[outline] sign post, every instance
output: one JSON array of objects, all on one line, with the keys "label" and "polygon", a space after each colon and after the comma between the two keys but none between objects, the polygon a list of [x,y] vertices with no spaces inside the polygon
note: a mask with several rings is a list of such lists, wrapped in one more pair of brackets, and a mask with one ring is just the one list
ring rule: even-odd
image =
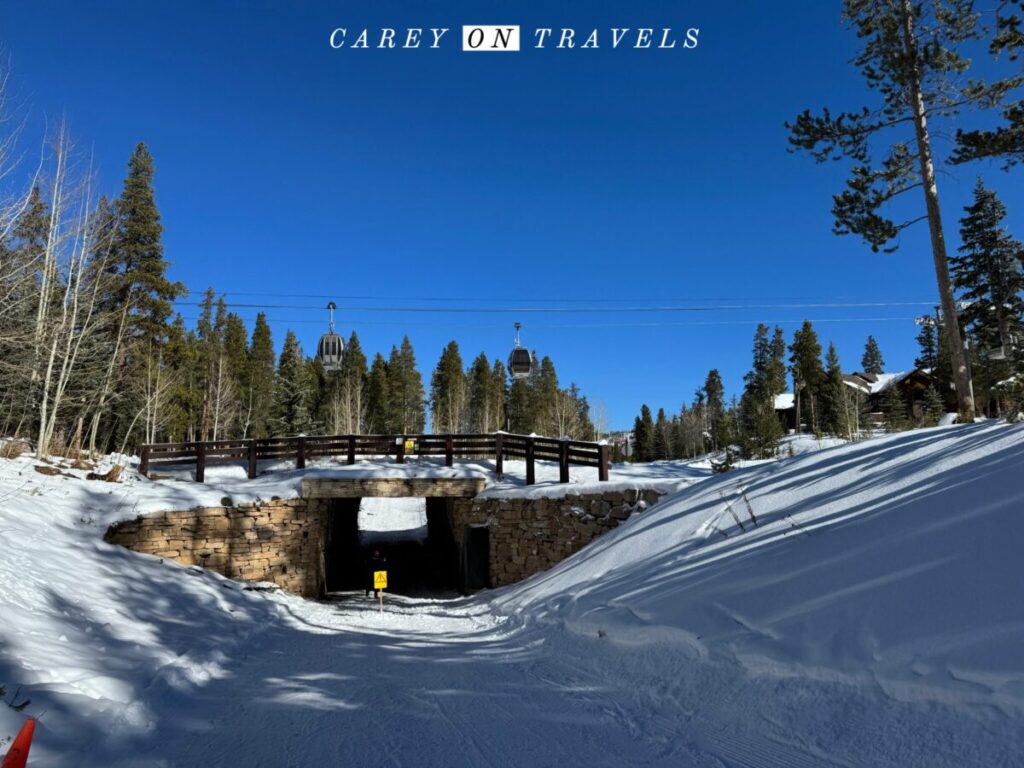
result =
[{"label": "sign post", "polygon": [[387,587],[387,571],[375,571],[373,575],[374,579],[374,588],[378,593],[380,604],[380,612],[383,612],[383,592]]}]

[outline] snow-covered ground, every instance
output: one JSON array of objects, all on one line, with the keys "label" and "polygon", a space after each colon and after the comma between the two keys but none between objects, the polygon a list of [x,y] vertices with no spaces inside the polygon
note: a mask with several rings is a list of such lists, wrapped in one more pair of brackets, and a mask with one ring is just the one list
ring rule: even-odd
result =
[{"label": "snow-covered ground", "polygon": [[[302,475],[291,470],[247,481],[229,468],[210,469],[207,485],[176,481],[149,482],[128,471],[121,485],[36,474],[29,459],[0,461],[0,681],[9,705],[32,699],[20,713],[0,705],[0,739],[13,734],[25,715],[41,716],[30,766],[298,766],[321,765],[1007,766],[1024,764],[1024,514],[1024,426],[989,423],[905,433],[746,467],[718,476],[677,463],[616,469],[613,482],[673,483],[675,493],[553,569],[509,588],[449,602],[388,597],[382,615],[370,600],[312,603],[106,545],[101,538],[108,522],[148,511],[295,494]],[[589,485],[597,471],[582,469],[575,492]]]}]

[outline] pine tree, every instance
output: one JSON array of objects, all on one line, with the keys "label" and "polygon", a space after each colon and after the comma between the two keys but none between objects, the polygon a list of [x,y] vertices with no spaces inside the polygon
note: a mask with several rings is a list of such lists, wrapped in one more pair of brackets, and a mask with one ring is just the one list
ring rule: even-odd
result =
[{"label": "pine tree", "polygon": [[504,428],[503,412],[505,371],[499,360],[492,367],[485,353],[480,353],[474,361],[467,376],[467,428],[472,433],[490,433]]},{"label": "pine tree", "polygon": [[849,410],[849,399],[846,391],[850,388],[845,384],[838,355],[834,345],[830,342],[826,359],[825,379],[820,392],[821,414],[820,421],[822,431],[841,437],[851,437],[852,427]]},{"label": "pine tree", "polygon": [[669,427],[667,418],[664,410],[662,407],[658,412],[654,427],[652,443],[652,454],[651,458],[654,460],[665,460],[669,458],[671,442],[669,435]]},{"label": "pine tree", "polygon": [[769,348],[769,357],[766,375],[768,393],[772,396],[784,393],[787,387],[786,382],[786,367],[785,363],[786,345],[783,330],[777,326],[774,331],[773,338]]},{"label": "pine tree", "polygon": [[707,416],[711,450],[716,451],[728,444],[729,438],[724,398],[724,386],[718,369],[711,369],[706,378],[703,388]]},{"label": "pine tree", "polygon": [[633,433],[633,462],[648,462],[654,459],[654,424],[651,413],[650,408],[644,403],[640,414],[635,421]]},{"label": "pine tree", "polygon": [[[457,433],[464,432],[467,420],[467,384],[461,356],[457,343],[453,340],[443,350],[431,379],[431,410],[432,432],[436,434]],[[483,363],[486,367],[486,357]]]},{"label": "pine tree", "polygon": [[235,418],[227,427],[231,436],[248,437],[252,414],[252,390],[246,327],[241,317],[234,313],[228,312],[226,319],[223,340],[224,353],[231,382],[231,389],[233,393],[233,401],[230,406]]},{"label": "pine tree", "polygon": [[383,356],[378,352],[375,356],[368,374],[366,392],[367,407],[366,422],[369,431],[374,434],[387,434],[390,430],[392,409],[388,365]]},{"label": "pine tree", "polygon": [[945,408],[942,400],[937,390],[934,385],[930,385],[925,392],[924,398],[922,404],[922,426],[927,427],[932,427],[937,426],[945,412]]},{"label": "pine tree", "polygon": [[752,369],[745,377],[745,390],[739,404],[739,418],[744,454],[751,458],[770,458],[775,455],[777,444],[782,435],[782,427],[774,408],[774,396],[785,390],[785,367],[784,363],[785,345],[780,329],[776,328],[772,342],[768,341],[768,326],[759,323],[755,334]]},{"label": "pine tree", "polygon": [[1006,208],[993,191],[986,189],[979,177],[974,192],[974,203],[965,209],[967,215],[962,219],[960,232],[963,244],[959,250],[959,255],[951,259],[954,283],[966,305],[961,314],[961,320],[985,350],[1002,349],[1014,358],[1012,339],[1021,337],[1021,320],[1024,313],[1024,271],[1020,268],[1024,255],[1024,245],[1010,236],[1002,224],[1007,215]]},{"label": "pine tree", "polygon": [[896,385],[888,387],[881,400],[882,411],[886,428],[890,432],[897,432],[907,429],[907,406]]},{"label": "pine tree", "polygon": [[[1004,170],[1024,161],[1024,99],[1002,101],[998,98],[992,106],[999,105],[1004,123],[985,130],[957,131],[958,148],[953,158],[953,163],[961,163],[984,158],[1001,158],[1004,162]],[[995,23],[990,26],[992,36],[989,42],[989,51],[994,59],[1002,58],[1011,62],[1019,60],[1024,47],[1024,16],[1019,12],[1024,6],[1020,0],[1010,0],[994,4]],[[996,81],[994,85],[1006,88],[1006,94],[1020,91],[1021,81],[1018,73],[1012,72],[1009,77]]]},{"label": "pine tree", "polygon": [[[931,133],[935,122],[954,124],[964,108],[996,108],[1006,96],[1005,84],[987,86],[965,74],[971,65],[970,50],[985,35],[972,1],[924,2],[917,0],[844,0],[843,20],[855,30],[862,46],[851,62],[858,67],[869,91],[878,96],[879,105],[833,115],[826,108],[820,116],[805,110],[789,127],[791,146],[808,152],[819,162],[842,159],[849,161],[850,175],[845,191],[833,196],[834,233],[841,235],[853,234],[862,238],[874,251],[897,249],[901,231],[924,219],[928,222],[933,264],[943,315],[952,320],[958,314],[950,277]],[[949,322],[947,343],[962,421],[973,421],[975,413],[970,377],[958,323]],[[905,194],[923,194],[923,210],[907,212]],[[897,207],[899,219],[887,217],[882,210],[890,203]]]},{"label": "pine tree", "polygon": [[873,336],[869,335],[865,347],[861,362],[861,367],[863,372],[871,374],[880,375],[884,373],[884,360],[877,343]]},{"label": "pine tree", "polygon": [[534,430],[543,435],[560,437],[558,421],[555,414],[558,407],[559,393],[559,383],[554,364],[550,357],[544,356],[536,370],[531,375],[529,379],[532,391],[530,403],[535,415]]},{"label": "pine tree", "polygon": [[310,428],[311,423],[309,405],[311,394],[311,384],[305,358],[297,338],[293,332],[289,330],[286,335],[279,359],[274,394],[274,403],[275,425],[279,434],[288,434],[292,435],[304,433]]},{"label": "pine tree", "polygon": [[199,346],[194,334],[186,329],[183,319],[178,314],[169,329],[167,344],[164,351],[164,361],[174,373],[175,383],[168,405],[168,416],[165,427],[167,438],[170,442],[190,441],[196,439],[196,425],[202,409],[203,392],[198,383],[200,369]]},{"label": "pine tree", "polygon": [[920,352],[915,361],[915,367],[929,371],[933,374],[938,366],[938,341],[936,328],[937,324],[934,318],[930,316],[925,316],[917,320],[920,330],[916,338]]},{"label": "pine tree", "polygon": [[504,364],[496,359],[492,367],[491,382],[491,410],[493,414],[493,419],[485,429],[486,433],[506,429],[506,422],[505,405],[507,401],[507,383],[508,375]]},{"label": "pine tree", "polygon": [[816,434],[820,431],[817,409],[819,393],[825,378],[825,374],[821,361],[821,346],[810,321],[804,321],[803,325],[794,335],[793,343],[790,348],[791,355],[790,360],[794,383],[797,413],[797,432],[801,431],[800,426],[805,420]]},{"label": "pine tree", "polygon": [[531,434],[537,432],[537,424],[536,411],[533,406],[533,390],[528,380],[524,379],[515,379],[508,388],[505,409],[508,425],[507,430],[515,434]]},{"label": "pine tree", "polygon": [[256,317],[249,348],[248,362],[249,400],[250,407],[248,436],[259,438],[267,437],[275,431],[272,410],[274,400],[275,378],[275,355],[270,328],[264,313],[260,312]]},{"label": "pine tree", "polygon": [[335,434],[361,434],[364,430],[367,408],[365,393],[368,373],[366,356],[362,349],[357,333],[353,331],[348,340],[339,370],[335,373],[328,375],[325,382],[324,419],[329,431]]},{"label": "pine tree", "polygon": [[111,262],[120,278],[118,289],[118,305],[131,305],[131,324],[134,338],[159,345],[166,333],[166,323],[172,312],[172,302],[184,293],[184,287],[178,283],[173,283],[165,276],[168,264],[164,259],[161,238],[163,229],[157,209],[153,187],[154,166],[152,157],[144,143],[139,143],[130,159],[123,191],[117,203],[119,226],[113,237]]},{"label": "pine tree", "polygon": [[391,416],[390,423],[392,428],[388,431],[406,435],[419,434],[423,432],[425,425],[425,395],[421,375],[417,369],[414,351],[408,336],[404,336],[400,349],[393,346],[388,366],[388,378],[390,393]]}]

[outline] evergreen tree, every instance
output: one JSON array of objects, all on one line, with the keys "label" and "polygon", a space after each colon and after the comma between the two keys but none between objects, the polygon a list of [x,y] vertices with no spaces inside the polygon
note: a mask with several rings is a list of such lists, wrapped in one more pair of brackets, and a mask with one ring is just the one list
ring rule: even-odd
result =
[{"label": "evergreen tree", "polygon": [[391,432],[408,435],[423,433],[425,425],[425,395],[421,375],[417,369],[414,351],[408,336],[404,336],[400,349],[393,346],[388,366],[388,378],[390,394],[391,418]]},{"label": "evergreen tree", "polygon": [[507,401],[507,383],[508,375],[504,364],[499,360],[495,360],[492,367],[491,380],[491,406],[493,414],[493,422],[492,420],[484,431],[491,432],[505,429],[506,423],[505,405]]},{"label": "evergreen tree", "polygon": [[803,325],[794,335],[794,339],[790,349],[791,354],[790,361],[793,378],[797,412],[797,431],[800,432],[801,423],[805,421],[816,434],[820,431],[817,409],[820,390],[825,379],[825,374],[821,361],[821,346],[810,321],[804,321]]},{"label": "evergreen tree", "polygon": [[907,407],[898,387],[894,385],[889,387],[883,395],[881,404],[884,421],[887,431],[892,432],[904,431],[907,427]]},{"label": "evergreen tree", "polygon": [[825,379],[820,391],[821,415],[820,419],[821,429],[836,436],[843,437],[850,437],[852,428],[850,423],[847,392],[848,388],[844,381],[839,359],[834,344],[830,343],[826,358]]},{"label": "evergreen tree", "polygon": [[671,441],[669,435],[669,424],[664,409],[660,408],[654,426],[652,444],[652,454],[651,458],[654,460],[665,460],[669,458]]},{"label": "evergreen tree", "polygon": [[366,393],[367,406],[366,423],[370,432],[374,434],[385,434],[390,432],[392,408],[388,364],[379,352],[375,356],[368,375]]},{"label": "evergreen tree", "polygon": [[866,343],[864,352],[861,363],[862,371],[871,374],[880,375],[884,373],[884,360],[877,343],[873,336],[869,335]]},{"label": "evergreen tree", "polygon": [[985,188],[979,177],[974,192],[974,203],[965,209],[967,215],[962,219],[960,232],[963,244],[959,250],[959,255],[951,259],[954,283],[966,305],[961,314],[961,320],[981,346],[987,350],[1004,348],[1010,358],[1015,357],[1012,340],[1021,336],[1021,319],[1024,314],[1024,271],[1020,268],[1024,255],[1024,245],[1010,236],[1002,224],[1007,214],[1005,207],[994,192]]},{"label": "evergreen tree", "polygon": [[544,356],[529,379],[532,391],[530,403],[534,413],[534,430],[543,435],[557,437],[561,436],[556,413],[558,406],[559,384],[554,364],[550,357]]},{"label": "evergreen tree", "polygon": [[[1004,123],[985,130],[957,131],[958,148],[953,159],[954,164],[985,158],[1001,158],[1006,169],[1024,161],[1024,99],[997,101],[992,106],[999,105]],[[992,36],[989,42],[989,53],[996,59],[1002,58],[1011,62],[1019,60],[1024,47],[1024,16],[1020,12],[1024,7],[1022,0],[1010,0],[994,4],[995,23],[990,26]],[[1021,81],[1018,73],[1012,72],[1009,77],[995,81],[994,86],[1006,88],[1005,94],[1020,93]]]},{"label": "evergreen tree", "polygon": [[275,355],[270,328],[264,313],[260,312],[256,317],[249,348],[248,365],[248,379],[249,431],[243,435],[247,437],[264,438],[274,433],[273,410],[275,383]]},{"label": "evergreen tree", "polygon": [[467,377],[467,428],[472,433],[492,433],[505,427],[503,415],[505,394],[504,385],[506,376],[504,366],[497,360],[492,368],[485,353],[481,353],[475,358]]},{"label": "evergreen tree", "polygon": [[937,324],[936,319],[928,315],[918,319],[920,330],[916,338],[920,352],[915,361],[915,367],[927,370],[934,374],[938,366],[938,341],[936,328]]},{"label": "evergreen tree", "polygon": [[164,359],[169,368],[175,372],[175,382],[168,405],[168,416],[165,427],[167,439],[171,442],[191,441],[196,439],[196,425],[202,409],[203,391],[199,385],[200,371],[199,346],[194,334],[186,329],[183,319],[178,314],[169,329],[167,342],[164,353]]},{"label": "evergreen tree", "polygon": [[650,409],[645,403],[641,409],[640,415],[636,418],[633,431],[633,462],[648,462],[654,459],[654,424]]},{"label": "evergreen tree", "polygon": [[348,340],[339,370],[326,379],[325,418],[329,431],[335,434],[363,434],[367,411],[366,392],[368,372],[366,355],[363,351],[357,333],[353,331]]},{"label": "evergreen tree", "polygon": [[533,406],[533,389],[527,379],[514,379],[508,389],[505,411],[508,424],[507,430],[516,434],[531,434],[536,432],[536,412]]},{"label": "evergreen tree", "polygon": [[295,435],[306,432],[311,426],[309,403],[311,395],[311,384],[305,358],[297,338],[293,332],[289,330],[286,335],[279,359],[274,394],[274,405],[275,423],[279,434]]},{"label": "evergreen tree", "polygon": [[[833,196],[834,232],[841,235],[859,235],[874,250],[896,250],[901,232],[924,218],[928,223],[933,263],[943,316],[955,320],[958,311],[950,279],[931,133],[936,124],[955,126],[962,109],[997,107],[1006,95],[1006,84],[988,86],[965,74],[971,66],[970,51],[985,34],[971,0],[844,0],[843,21],[855,30],[862,46],[851,62],[859,69],[869,91],[878,96],[878,105],[832,115],[828,109],[815,116],[807,109],[790,126],[792,147],[810,152],[817,162],[844,159],[850,164],[850,177],[844,192]],[[975,408],[959,325],[951,321],[947,330],[947,344],[962,420],[973,421]],[[905,193],[923,194],[923,208],[907,213]],[[886,217],[884,209],[889,203],[897,207],[899,219]]]},{"label": "evergreen tree", "polygon": [[457,343],[453,340],[443,350],[431,379],[431,410],[432,432],[436,434],[459,433],[464,431],[467,419],[467,384],[461,356]]},{"label": "evergreen tree", "polygon": [[922,426],[927,427],[932,427],[937,426],[940,420],[945,413],[945,409],[943,401],[934,385],[930,385],[925,392],[924,398],[922,404]]},{"label": "evergreen tree", "polygon": [[786,389],[786,367],[785,363],[786,345],[783,330],[777,326],[774,331],[773,338],[769,347],[769,359],[766,374],[768,393],[773,396],[784,393]]},{"label": "evergreen tree", "polygon": [[158,345],[166,335],[166,323],[172,312],[172,302],[184,293],[184,287],[178,283],[173,283],[165,276],[168,264],[164,259],[161,238],[163,229],[157,209],[153,187],[154,166],[152,157],[144,143],[139,143],[130,159],[122,193],[117,203],[118,227],[111,246],[111,264],[119,277],[117,306],[131,306],[132,337]]},{"label": "evergreen tree", "polygon": [[234,421],[228,426],[233,436],[248,437],[252,415],[252,398],[251,371],[249,365],[249,353],[247,341],[247,331],[241,317],[234,313],[228,312],[226,319],[223,340],[224,353],[231,383],[232,400],[231,409],[234,415]]},{"label": "evergreen tree", "polygon": [[[782,435],[782,426],[774,408],[774,396],[784,391],[785,369],[783,358],[785,348],[784,339],[780,346],[781,330],[777,328],[772,341],[768,341],[768,326],[759,323],[755,335],[752,370],[745,376],[745,390],[739,405],[739,416],[744,454],[751,458],[770,458],[775,455],[777,444]],[[779,378],[780,368],[782,376],[781,389]]]},{"label": "evergreen tree", "polygon": [[711,450],[716,451],[728,444],[729,438],[724,396],[724,386],[718,369],[711,369],[708,374],[703,387],[703,392],[706,408]]}]

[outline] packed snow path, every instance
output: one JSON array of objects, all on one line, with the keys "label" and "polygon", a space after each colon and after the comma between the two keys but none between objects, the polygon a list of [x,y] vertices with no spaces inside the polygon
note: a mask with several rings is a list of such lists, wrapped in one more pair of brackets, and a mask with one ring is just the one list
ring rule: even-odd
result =
[{"label": "packed snow path", "polygon": [[497,618],[481,602],[433,602],[389,598],[383,615],[372,600],[353,596],[341,604],[315,604],[278,596],[267,599],[283,616],[247,644],[243,653],[196,686],[176,675],[156,675],[143,692],[158,708],[138,737],[111,738],[101,721],[87,751],[59,764],[82,766],[361,766],[735,766],[791,768],[830,766],[982,765],[994,738],[1005,744],[1008,737],[941,705],[923,711],[840,682],[750,678],[740,667],[705,656],[699,643],[681,637],[624,645],[596,635],[562,634]]}]

